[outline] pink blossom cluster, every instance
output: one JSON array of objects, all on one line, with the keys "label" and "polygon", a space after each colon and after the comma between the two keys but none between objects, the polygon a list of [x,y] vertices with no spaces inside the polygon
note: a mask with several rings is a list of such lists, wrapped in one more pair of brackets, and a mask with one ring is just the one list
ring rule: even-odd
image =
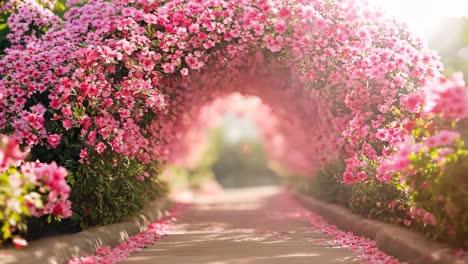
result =
[{"label": "pink blossom cluster", "polygon": [[[462,123],[467,120],[468,94],[468,89],[465,85],[462,74],[456,74],[449,78],[441,78],[428,83],[426,88],[410,94],[402,100],[404,106],[413,114],[411,122],[407,120],[399,125],[404,133],[401,140],[393,146],[396,150],[388,153],[382,160],[377,171],[379,176],[389,181],[396,175],[406,190],[412,197],[414,205],[408,213],[409,216],[425,226],[430,226],[438,229],[440,233],[451,238],[455,236],[455,230],[461,223],[463,202],[452,198],[463,196],[458,178],[464,172],[455,170],[445,172],[454,162],[466,160],[466,147],[464,143],[464,133]],[[437,201],[434,204],[431,200]]]},{"label": "pink blossom cluster", "polygon": [[410,216],[427,224],[429,224],[433,226],[436,225],[436,221],[435,216],[431,213],[424,210],[424,209],[413,206],[410,211],[409,214]]},{"label": "pink blossom cluster", "polygon": [[[38,37],[40,37],[40,29],[44,27],[49,27],[57,28],[60,24],[60,20],[58,16],[53,13],[51,9],[54,7],[56,0],[41,0],[41,3],[35,0],[8,0],[5,5],[0,7],[0,12],[8,12],[12,14],[8,18],[7,23],[11,32],[8,36],[9,41],[13,44],[23,44],[33,40]],[[29,34],[28,31],[32,31]]]},{"label": "pink blossom cluster", "polygon": [[431,82],[424,91],[424,112],[427,114],[440,114],[449,119],[463,119],[468,117],[468,89],[466,88],[462,73],[455,73],[451,79],[442,78],[438,81]]},{"label": "pink blossom cluster", "polygon": [[[419,125],[415,125],[414,120],[410,126],[406,126],[409,122],[402,124],[403,130],[402,140],[400,140],[394,145],[397,149],[394,153],[390,152],[381,164],[377,171],[382,175],[385,174],[390,176],[385,178],[389,179],[393,173],[400,173],[404,176],[413,174],[415,171],[411,167],[410,155],[426,151],[429,149],[438,149],[438,156],[434,158],[434,162],[439,163],[443,161],[446,156],[454,152],[457,140],[461,139],[461,134],[453,126],[452,121],[458,121],[467,118],[466,108],[468,107],[468,88],[466,87],[461,74],[455,74],[452,78],[448,79],[442,78],[438,81],[434,81],[428,84],[427,88],[409,95],[405,101],[405,106],[411,109],[415,113],[415,117],[420,119]],[[425,134],[416,136],[412,135],[413,129],[420,129],[426,132]],[[442,119],[442,121],[437,121],[437,119]]]},{"label": "pink blossom cluster", "polygon": [[126,241],[114,248],[111,248],[107,246],[99,248],[96,251],[93,256],[72,257],[68,262],[68,264],[112,264],[125,259],[129,257],[131,253],[137,252],[156,243],[159,240],[165,237],[172,228],[173,222],[186,206],[182,204],[176,204],[166,216],[152,223],[148,224],[147,229],[142,232],[127,239]]},{"label": "pink blossom cluster", "polygon": [[[20,147],[16,141],[10,138],[3,136],[0,140],[0,177],[2,184],[0,192],[0,196],[4,199],[1,203],[0,210],[1,215],[0,222],[3,228],[1,233],[4,240],[8,238],[20,231],[26,231],[22,229],[26,217],[33,216],[52,215],[58,218],[67,218],[72,215],[71,204],[68,198],[71,190],[66,181],[67,172],[65,168],[57,166],[55,163],[49,164],[34,162],[25,162],[26,152],[21,151]],[[15,241],[21,246],[26,242],[17,236]]]},{"label": "pink blossom cluster", "polygon": [[6,136],[2,136],[0,139],[0,171],[5,171],[11,167],[18,166],[25,158],[27,154],[28,153],[22,152],[20,148],[16,141],[12,140]]},{"label": "pink blossom cluster", "polygon": [[25,163],[22,167],[22,172],[35,175],[35,179],[33,183],[37,186],[40,186],[46,190],[44,191],[39,190],[40,193],[47,197],[47,201],[43,208],[36,208],[29,204],[28,205],[32,215],[38,217],[44,215],[53,215],[65,218],[71,217],[72,213],[71,208],[71,202],[68,200],[71,189],[66,181],[67,171],[64,167],[59,166],[54,162],[50,164],[45,164],[36,162],[34,163]]}]

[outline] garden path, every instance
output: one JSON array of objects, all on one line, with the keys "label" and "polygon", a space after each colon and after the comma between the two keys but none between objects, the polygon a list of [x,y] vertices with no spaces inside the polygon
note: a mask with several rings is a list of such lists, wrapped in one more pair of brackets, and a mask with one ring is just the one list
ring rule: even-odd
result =
[{"label": "garden path", "polygon": [[279,189],[275,187],[252,188],[228,190],[224,194],[197,198],[193,206],[183,213],[180,219],[175,223],[174,228],[168,236],[150,247],[133,254],[121,264],[131,264],[170,263],[177,264],[239,264],[247,263],[290,264],[360,263],[358,255],[350,250],[334,246],[332,238],[314,231],[307,222],[296,216],[297,212],[288,203]]}]

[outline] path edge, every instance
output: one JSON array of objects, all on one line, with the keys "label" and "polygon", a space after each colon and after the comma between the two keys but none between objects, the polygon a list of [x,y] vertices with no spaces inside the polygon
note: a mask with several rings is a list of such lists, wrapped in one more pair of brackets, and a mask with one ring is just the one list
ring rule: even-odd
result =
[{"label": "path edge", "polygon": [[458,260],[452,255],[450,247],[441,243],[429,240],[422,234],[406,228],[374,220],[367,219],[361,216],[352,213],[350,209],[335,204],[331,204],[320,200],[314,197],[297,192],[293,192],[294,197],[305,207],[319,214],[329,223],[334,225],[344,231],[351,232],[356,235],[365,237],[375,241],[379,250],[396,257],[401,260],[413,264],[452,264],[466,264],[468,261]]},{"label": "path edge", "polygon": [[135,215],[126,219],[121,222],[109,225],[98,227],[93,227],[77,233],[64,235],[36,240],[31,242],[26,248],[19,250],[13,248],[0,250],[0,263],[5,264],[21,263],[22,264],[35,264],[39,263],[52,264],[58,264],[67,263],[72,256],[84,256],[93,254],[99,248],[105,246],[115,247],[127,240],[130,237],[142,232],[147,229],[147,225],[167,215],[170,208],[173,204],[168,198],[160,198],[149,203]]}]

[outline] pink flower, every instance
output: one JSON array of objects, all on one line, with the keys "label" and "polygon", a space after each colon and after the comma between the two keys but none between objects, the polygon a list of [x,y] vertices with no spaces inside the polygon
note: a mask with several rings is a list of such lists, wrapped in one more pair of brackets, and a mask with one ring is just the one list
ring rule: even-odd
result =
[{"label": "pink flower", "polygon": [[67,107],[63,107],[61,110],[61,111],[63,115],[63,116],[68,117],[72,115],[72,113],[71,109]]},{"label": "pink flower", "polygon": [[437,134],[440,143],[443,145],[447,145],[452,143],[457,139],[460,137],[460,133],[455,131],[442,130]]},{"label": "pink flower", "polygon": [[354,184],[356,182],[356,178],[350,173],[349,172],[345,172],[343,175],[343,181],[347,184]]},{"label": "pink flower", "polygon": [[71,203],[71,202],[67,200],[65,201],[60,201],[57,203],[55,205],[53,209],[52,214],[57,215],[55,216],[60,216],[64,218],[68,218],[72,216]]},{"label": "pink flower", "polygon": [[61,135],[56,134],[52,134],[48,136],[47,141],[50,145],[53,148],[57,147],[60,143],[61,139]]},{"label": "pink flower", "polygon": [[186,57],[185,56],[185,61],[187,64],[189,68],[194,69],[199,69],[201,65],[196,57],[191,54]]},{"label": "pink flower", "polygon": [[284,20],[280,20],[276,22],[274,28],[276,32],[276,33],[281,34],[282,34],[286,31],[287,27],[287,25],[285,21]]},{"label": "pink flower", "polygon": [[362,171],[358,173],[357,176],[357,180],[358,182],[362,182],[368,179],[368,175],[363,171]]},{"label": "pink flower", "polygon": [[172,73],[175,71],[175,67],[174,64],[170,63],[164,63],[163,65],[162,63],[163,72],[166,73]]},{"label": "pink flower", "polygon": [[88,144],[93,145],[95,144],[96,137],[97,133],[94,129],[93,131],[89,132],[88,137]]},{"label": "pink flower", "polygon": [[69,119],[64,119],[63,121],[62,119],[62,124],[65,129],[67,130],[73,127],[73,120]]},{"label": "pink flower", "polygon": [[265,37],[265,44],[268,49],[273,52],[278,52],[282,49],[283,41],[284,40],[282,36],[277,36],[275,37],[271,35],[269,35]]},{"label": "pink flower", "polygon": [[62,106],[62,105],[61,101],[57,98],[52,98],[50,103],[50,107],[55,110],[57,110],[61,108]]},{"label": "pink flower", "polygon": [[28,114],[27,115],[27,121],[31,127],[38,130],[42,128],[44,124],[44,118],[41,116],[36,114],[30,113]]},{"label": "pink flower", "polygon": [[87,157],[88,157],[88,153],[87,149],[84,148],[80,150],[80,155],[79,153],[80,161],[82,164]]},{"label": "pink flower", "polygon": [[435,224],[436,226],[436,220],[433,214],[428,212],[426,212],[423,217],[422,220],[424,222],[434,226]]},{"label": "pink flower", "polygon": [[264,34],[264,28],[265,28],[264,24],[256,21],[253,21],[251,24],[252,27],[254,31],[256,36],[260,36]]},{"label": "pink flower", "polygon": [[419,111],[418,110],[420,109],[424,102],[424,95],[418,92],[414,92],[401,98],[401,104],[405,106],[409,111],[414,113]]},{"label": "pink flower", "polygon": [[0,172],[11,166],[17,165],[18,163],[23,161],[27,154],[27,153],[21,151],[21,150],[17,141],[11,138],[4,136],[0,136]]},{"label": "pink flower", "polygon": [[142,62],[142,67],[145,71],[150,72],[154,69],[155,66],[155,62],[153,60],[149,59],[143,59]]},{"label": "pink flower", "polygon": [[135,177],[137,178],[136,179],[139,181],[144,181],[145,177],[143,175],[139,175]]},{"label": "pink flower", "polygon": [[441,79],[441,80],[429,83],[427,88],[425,90],[425,104],[424,108],[425,112],[430,113],[443,114],[446,118],[455,119],[462,119],[468,117],[468,91],[463,80],[463,75],[460,73],[456,73],[449,79]]},{"label": "pink flower", "polygon": [[196,23],[194,23],[190,25],[188,29],[189,31],[189,33],[197,33],[199,32],[199,28],[200,28],[198,24]]},{"label": "pink flower", "polygon": [[453,153],[455,151],[451,148],[443,148],[439,150],[439,154],[441,157],[445,157]]},{"label": "pink flower", "polygon": [[99,142],[95,147],[95,150],[100,154],[102,154],[106,148],[106,146],[103,142]]}]

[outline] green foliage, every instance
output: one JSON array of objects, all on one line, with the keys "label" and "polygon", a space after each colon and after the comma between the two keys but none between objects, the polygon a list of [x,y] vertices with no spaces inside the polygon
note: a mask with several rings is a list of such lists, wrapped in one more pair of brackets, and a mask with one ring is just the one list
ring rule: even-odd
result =
[{"label": "green foliage", "polygon": [[301,182],[298,184],[304,193],[310,194],[320,199],[325,201],[342,205],[348,207],[351,196],[351,186],[342,183],[341,179],[345,166],[344,161],[336,161],[328,164],[312,178],[297,177],[296,181],[301,179]]},{"label": "green foliage", "polygon": [[221,185],[227,188],[236,187],[259,186],[277,184],[278,178],[275,172],[268,167],[267,158],[264,152],[261,142],[254,138],[245,138],[233,144],[232,143],[224,142],[220,148],[218,161],[213,166],[213,171]]},{"label": "green foliage", "polygon": [[145,177],[144,180],[138,180],[137,176],[147,172],[154,176],[158,173],[159,164],[143,164],[120,155],[96,155],[90,158],[90,164],[80,164],[77,170],[69,178],[73,182],[71,198],[74,213],[72,218],[75,222],[79,223],[82,228],[93,225],[102,225],[114,223],[132,214],[143,207],[146,202],[165,195],[168,187],[156,177]]},{"label": "green foliage", "polygon": [[328,164],[321,170],[317,172],[314,176],[309,178],[300,176],[292,177],[292,181],[296,189],[325,201],[342,205],[349,208],[355,213],[369,218],[376,219],[392,223],[410,225],[413,223],[407,213],[410,207],[408,197],[397,181],[392,184],[381,183],[374,179],[371,179],[361,183],[349,185],[342,182],[342,177],[345,167],[344,161],[339,160]]},{"label": "green foliage", "polygon": [[[433,208],[435,209],[442,204],[443,206],[443,210],[437,210],[436,218],[440,218],[441,225],[438,226],[444,231],[446,240],[454,241],[458,245],[468,248],[468,182],[466,178],[466,174],[468,170],[468,151],[466,150],[457,152],[442,174],[437,184],[433,188],[434,197],[444,197],[444,199],[436,204],[437,199],[433,199]],[[415,197],[419,203],[419,197]]]},{"label": "green foliage", "polygon": [[[100,155],[91,150],[88,164],[78,163],[80,150],[86,146],[79,134],[79,129],[73,128],[63,134],[61,142],[56,148],[52,149],[46,146],[36,146],[31,153],[31,159],[46,162],[54,161],[61,165],[65,166],[70,173],[67,179],[72,188],[72,192],[70,198],[73,210],[72,223],[66,222],[67,229],[74,230],[77,224],[82,228],[95,225],[103,225],[117,222],[141,209],[146,202],[155,198],[165,196],[168,187],[158,179],[158,170],[161,165],[156,163],[144,164],[117,154],[106,152]],[[40,224],[37,219],[30,223],[40,228],[42,233],[55,233],[59,230],[67,231],[61,226],[56,224],[52,226],[45,223],[43,218]],[[137,175],[143,175],[144,171],[149,173],[149,177],[144,177],[143,182],[137,179]],[[41,234],[27,234],[31,236],[37,236]]]},{"label": "green foliage", "polygon": [[408,196],[399,186],[398,181],[390,184],[380,182],[373,178],[372,178],[364,182],[351,185],[352,193],[349,205],[353,212],[372,219],[376,219],[387,222],[397,224],[404,224],[408,226],[412,224],[411,218],[409,217],[408,212],[410,208]]},{"label": "green foliage", "polygon": [[[86,147],[82,141],[80,137],[78,128],[72,128],[67,131],[61,138],[61,142],[56,148],[52,149],[50,147],[38,145],[32,148],[30,155],[30,160],[39,160],[48,163],[55,162],[60,165],[64,166],[67,170],[71,172],[75,172],[79,165],[78,160],[80,159],[79,157],[80,149]],[[44,125],[51,126],[51,122],[49,122]],[[74,182],[68,182],[72,184]]]},{"label": "green foliage", "polygon": [[461,247],[468,248],[468,183],[466,180],[466,173],[468,170],[468,150],[463,147],[463,141],[459,140],[453,153],[441,159],[438,148],[430,148],[411,155],[411,160],[413,168],[417,169],[416,173],[406,179],[407,187],[410,191],[411,198],[415,205],[434,215],[436,221],[436,225],[425,225],[419,228],[432,238],[444,240]]},{"label": "green foliage", "polygon": [[[9,32],[10,32],[7,23],[7,21],[9,14],[5,12],[0,12],[0,55],[2,55],[4,49],[10,46],[9,41],[8,43],[7,36]],[[6,2],[6,0],[0,0],[0,6],[4,5]]]},{"label": "green foliage", "polygon": [[61,17],[65,14],[68,9],[66,6],[66,0],[58,0],[55,4],[53,12]]}]

